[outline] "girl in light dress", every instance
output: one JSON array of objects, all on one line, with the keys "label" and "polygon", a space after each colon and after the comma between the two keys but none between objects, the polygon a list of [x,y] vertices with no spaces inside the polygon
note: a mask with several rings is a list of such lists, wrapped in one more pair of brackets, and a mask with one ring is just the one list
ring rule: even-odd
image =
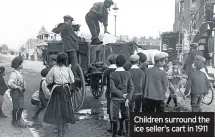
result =
[{"label": "girl in light dress", "polygon": [[71,101],[70,86],[70,85],[74,83],[74,77],[73,72],[72,72],[70,67],[68,67],[68,55],[65,53],[59,53],[57,57],[57,65],[51,68],[51,69],[46,77],[46,80],[47,84],[53,86],[51,92],[51,96],[47,105],[43,121],[47,123],[57,125],[58,131],[58,136],[63,136],[65,132],[64,126],[68,123],[75,124],[75,120],[73,106]]}]

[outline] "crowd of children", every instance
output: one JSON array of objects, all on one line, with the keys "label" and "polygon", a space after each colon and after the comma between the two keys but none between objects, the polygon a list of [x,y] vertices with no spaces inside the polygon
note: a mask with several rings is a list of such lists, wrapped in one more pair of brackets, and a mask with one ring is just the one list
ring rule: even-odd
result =
[{"label": "crowd of children", "polygon": [[[103,79],[103,85],[107,85],[106,94],[105,94],[107,101],[107,113],[109,114],[110,122],[110,128],[107,132],[111,132],[113,137],[125,135],[124,136],[129,135],[129,120],[130,112],[164,112],[165,108],[166,92],[169,88],[170,94],[167,100],[166,106],[169,107],[169,103],[173,99],[175,105],[175,109],[179,109],[177,101],[176,93],[177,86],[181,77],[181,73],[178,67],[178,62],[174,61],[172,66],[167,66],[167,61],[168,55],[163,52],[158,52],[154,58],[155,64],[153,68],[148,68],[145,62],[147,59],[143,53],[139,53],[135,55],[131,55],[128,62],[124,55],[118,55],[114,54],[109,57],[110,67],[104,72]],[[43,121],[47,123],[57,125],[58,136],[63,136],[65,132],[65,128],[68,123],[74,124],[76,121],[74,115],[73,105],[71,101],[70,86],[75,82],[73,73],[68,64],[68,55],[65,53],[59,53],[58,56],[51,56],[51,67],[43,69],[41,72],[42,79],[40,83],[40,89],[32,97],[31,103],[37,106],[37,110],[33,117],[36,121],[40,112],[46,108]],[[10,87],[10,94],[12,98],[13,107],[12,116],[12,125],[16,127],[26,127],[26,125],[21,123],[20,120],[24,107],[24,94],[26,90],[26,84],[22,73],[21,72],[23,60],[21,57],[17,57],[12,60],[11,67],[15,69],[11,74],[7,86],[3,78],[5,70],[5,67],[0,67],[0,118],[6,118],[2,110],[2,104],[4,100],[3,96],[6,90]],[[205,67],[205,59],[201,56],[196,56],[194,63],[195,69],[189,76],[187,88],[185,94],[188,94],[189,90],[191,90],[191,106],[193,112],[201,112],[200,103],[201,99],[208,91],[209,83],[206,74],[199,70]],[[121,118],[119,118],[119,114],[121,114]],[[124,133],[124,125],[126,130]],[[118,127],[118,122],[119,124],[119,130]]]},{"label": "crowd of children", "polygon": [[[175,110],[179,112],[180,108],[178,105],[176,93],[178,89],[178,84],[182,76],[181,70],[179,68],[180,63],[176,60],[172,63],[167,61],[168,56],[165,52],[161,52],[156,54],[154,58],[155,64],[153,68],[148,68],[145,63],[147,57],[143,54],[139,53],[136,55],[131,55],[128,62],[126,62],[126,58],[122,55],[115,56],[117,55],[110,56],[109,60],[111,65],[105,72],[104,83],[107,87],[106,95],[107,101],[107,106],[112,130],[108,130],[108,132],[112,132],[113,137],[125,135],[128,135],[128,120],[130,112],[164,112],[165,106],[169,108],[169,104],[173,98],[175,106]],[[191,90],[191,106],[193,112],[201,112],[200,103],[201,100],[204,95],[207,94],[209,83],[206,74],[202,70],[200,74],[200,69],[205,68],[205,59],[201,56],[196,56],[196,60],[194,61],[194,65],[196,69],[188,79],[188,83],[184,97],[187,95],[189,90]],[[165,94],[169,89],[170,93],[167,99]],[[126,128],[124,133],[123,127],[125,122]],[[120,126],[118,131],[118,121]],[[121,114],[121,118],[119,118],[119,113]],[[168,101],[165,103],[166,99]]]}]

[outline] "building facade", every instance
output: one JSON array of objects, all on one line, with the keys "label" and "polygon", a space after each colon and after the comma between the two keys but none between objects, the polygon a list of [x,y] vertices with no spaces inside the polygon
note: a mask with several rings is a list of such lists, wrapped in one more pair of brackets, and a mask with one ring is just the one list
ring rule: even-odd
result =
[{"label": "building facade", "polygon": [[48,42],[55,41],[61,41],[61,38],[59,34],[54,34],[56,33],[46,31],[45,27],[43,26],[40,30],[37,36],[37,41],[36,45],[37,57],[40,59],[42,59],[42,49],[44,49],[44,47],[48,45]]},{"label": "building facade", "polygon": [[36,48],[36,44],[38,40],[36,39],[28,39],[25,45],[24,46],[25,49],[24,54],[26,58],[26,59],[31,60],[36,60],[37,58],[36,54],[37,56],[36,52],[37,54]]},{"label": "building facade", "polygon": [[173,27],[174,32],[177,32],[183,34],[182,42],[183,52],[188,52],[190,48],[189,46],[191,42],[199,43],[199,50],[200,50],[204,51],[205,55],[205,57],[209,59],[210,57],[209,58],[210,53],[214,53],[214,30],[213,32],[214,24],[214,4],[215,0],[175,0],[175,21]]}]

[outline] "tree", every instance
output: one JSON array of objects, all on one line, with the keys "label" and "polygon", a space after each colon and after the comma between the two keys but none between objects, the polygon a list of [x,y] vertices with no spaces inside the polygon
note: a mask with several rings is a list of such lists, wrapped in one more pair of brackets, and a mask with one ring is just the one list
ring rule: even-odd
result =
[{"label": "tree", "polygon": [[151,40],[153,40],[153,37],[151,36],[148,38]]},{"label": "tree", "polygon": [[145,36],[141,36],[139,40],[141,43],[145,43],[146,41],[146,37]]},{"label": "tree", "polygon": [[136,36],[132,38],[132,42],[133,41],[137,43],[138,42],[138,38]]},{"label": "tree", "polygon": [[21,52],[23,53],[26,49],[23,45],[20,49]]},{"label": "tree", "polygon": [[8,51],[8,46],[5,44],[4,43],[1,47],[1,52],[3,52],[3,53]]}]

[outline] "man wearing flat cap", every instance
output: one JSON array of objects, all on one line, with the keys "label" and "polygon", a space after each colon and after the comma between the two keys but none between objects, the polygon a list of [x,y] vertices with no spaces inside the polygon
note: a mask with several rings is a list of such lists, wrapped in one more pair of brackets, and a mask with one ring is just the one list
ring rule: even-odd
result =
[{"label": "man wearing flat cap", "polygon": [[165,93],[167,89],[168,85],[167,74],[161,69],[165,64],[166,56],[167,55],[162,52],[159,52],[154,56],[155,66],[149,69],[146,69],[145,75],[146,75],[145,87],[144,92],[144,96],[147,107],[146,108],[146,112],[164,112],[164,102],[166,98]]},{"label": "man wearing flat cap", "polygon": [[186,74],[190,75],[188,74],[192,73],[193,69],[192,65],[194,62],[196,54],[197,55],[203,56],[203,52],[199,50],[197,50],[198,46],[199,46],[198,43],[192,43],[190,44],[191,50],[191,51],[186,60],[185,61],[185,65],[184,63],[183,69],[186,70]]},{"label": "man wearing flat cap", "polygon": [[65,51],[68,55],[69,62],[72,66],[72,70],[74,75],[76,76],[77,60],[77,55],[76,51],[79,50],[79,44],[78,46],[79,39],[74,30],[72,26],[72,22],[75,20],[69,15],[67,15],[62,18],[64,18],[64,22],[61,28],[61,36],[64,48],[64,53]]},{"label": "man wearing flat cap", "polygon": [[139,55],[131,55],[130,58],[130,62],[132,65],[129,71],[131,75],[132,80],[134,85],[134,92],[132,98],[130,107],[130,111],[135,112],[140,112],[142,101],[142,97],[144,92],[145,80],[145,73],[138,67],[138,63],[140,58]]},{"label": "man wearing flat cap", "polygon": [[98,45],[103,43],[103,42],[99,40],[100,28],[99,22],[103,23],[104,27],[104,33],[110,33],[107,31],[108,21],[108,9],[114,4],[112,0],[106,0],[103,2],[99,2],[95,3],[88,13],[86,14],[85,19],[90,31],[92,36],[91,41],[92,39],[91,44],[94,45]]}]

